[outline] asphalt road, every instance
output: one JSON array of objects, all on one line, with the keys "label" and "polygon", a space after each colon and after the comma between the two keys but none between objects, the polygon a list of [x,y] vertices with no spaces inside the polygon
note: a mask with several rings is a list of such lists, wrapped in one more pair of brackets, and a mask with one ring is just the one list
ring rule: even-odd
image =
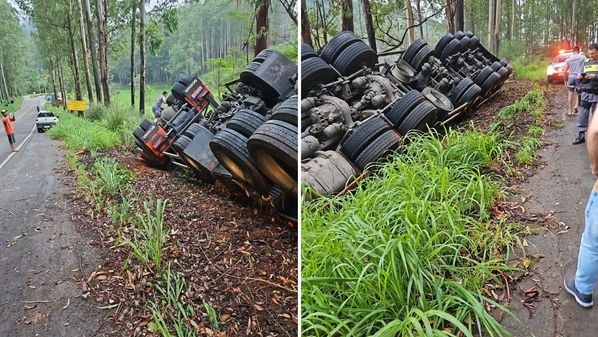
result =
[{"label": "asphalt road", "polygon": [[59,143],[33,130],[36,113],[35,105],[44,97],[33,99],[26,98],[21,109],[16,114],[15,135],[21,151],[11,154],[7,139],[0,143],[0,286],[0,336],[101,336],[102,322],[107,310],[98,308],[91,294],[88,300],[83,298],[80,280],[97,268],[99,254],[77,230],[71,220],[69,200],[66,196],[69,191],[63,183],[64,178],[58,169],[64,167],[64,153],[59,147]]}]

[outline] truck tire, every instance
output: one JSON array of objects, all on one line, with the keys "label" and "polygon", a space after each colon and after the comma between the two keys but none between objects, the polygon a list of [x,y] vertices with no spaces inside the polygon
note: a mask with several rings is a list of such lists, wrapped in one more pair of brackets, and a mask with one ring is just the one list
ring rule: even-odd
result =
[{"label": "truck tire", "polygon": [[489,67],[491,67],[493,71],[497,71],[498,73],[498,71],[502,66],[502,64],[500,62],[496,61],[494,62],[493,62],[491,66]]},{"label": "truck tire", "polygon": [[469,49],[473,50],[477,48],[480,44],[480,40],[479,37],[475,36],[471,36],[469,42]]},{"label": "truck tire", "polygon": [[318,84],[322,83],[326,84],[335,81],[338,77],[337,72],[328,64],[323,59],[316,57],[301,61],[301,74],[302,92],[304,97],[307,96],[308,92]]},{"label": "truck tire", "polygon": [[264,49],[254,57],[253,62],[262,63],[269,57],[272,55],[272,50],[268,49]]},{"label": "truck tire", "polygon": [[305,43],[301,43],[301,59],[302,61],[313,57],[319,57],[319,56],[314,50],[311,46]]},{"label": "truck tire", "polygon": [[146,119],[143,119],[141,122],[139,127],[145,131],[149,130],[152,127],[154,123]]},{"label": "truck tire", "polygon": [[234,130],[238,132],[247,138],[249,138],[258,128],[261,125],[266,121],[266,117],[254,111],[246,109],[243,109],[238,112],[227,122],[226,127],[230,129]]},{"label": "truck tire", "polygon": [[327,196],[332,195],[341,191],[352,177],[356,177],[359,173],[348,160],[343,157],[340,153],[331,150],[322,152],[318,151],[314,157],[301,165],[301,181],[305,186],[309,187],[302,196],[305,200],[312,200],[319,196]]},{"label": "truck tire", "polygon": [[320,57],[329,64],[333,64],[340,53],[345,50],[348,46],[361,40],[352,32],[348,31],[343,31],[331,39],[323,48],[321,52]]},{"label": "truck tire", "polygon": [[184,136],[180,136],[174,143],[173,146],[172,146],[177,153],[181,154],[184,150],[184,149],[188,147],[192,140],[192,139],[187,136],[183,135]]},{"label": "truck tire", "polygon": [[463,53],[470,49],[470,38],[466,36],[464,36],[460,39],[459,43],[459,47],[458,50]]},{"label": "truck tire", "polygon": [[466,35],[461,31],[456,31],[453,35],[455,39],[460,40]]},{"label": "truck tire", "polygon": [[169,122],[176,113],[176,111],[174,107],[173,106],[169,106],[163,110],[160,118],[165,121]]},{"label": "truck tire", "polygon": [[218,133],[214,137],[210,142],[209,146],[213,153],[221,164],[236,178],[252,187],[258,193],[263,194],[267,194],[271,185],[269,181],[264,177],[251,158],[247,146],[247,138],[238,132],[228,128],[224,128]]},{"label": "truck tire", "polygon": [[466,77],[462,79],[461,79],[455,87],[453,87],[449,93],[448,97],[450,98],[454,105],[456,107],[460,106],[459,101],[460,96],[464,94],[471,85],[474,84],[472,80],[470,78]]},{"label": "truck tire", "polygon": [[282,103],[277,108],[273,110],[273,114],[271,118],[272,119],[284,121],[298,127],[298,113],[297,109],[298,105],[298,99],[297,95],[293,95],[287,99]]},{"label": "truck tire", "polygon": [[440,61],[444,62],[451,56],[457,53],[458,52],[459,44],[459,40],[455,39],[452,39],[441,52],[440,57]]},{"label": "truck tire", "polygon": [[412,62],[410,64],[414,67],[416,71],[420,71],[423,65],[427,62],[428,62],[429,58],[434,55],[434,52],[426,43],[413,58]]},{"label": "truck tire", "polygon": [[183,135],[189,137],[187,138],[193,139],[194,137],[199,131],[202,127],[199,123],[193,123],[184,131]]},{"label": "truck tire", "polygon": [[457,102],[457,106],[461,106],[463,104],[467,103],[471,103],[479,96],[481,92],[481,88],[473,82],[459,97]]},{"label": "truck tire", "polygon": [[495,72],[492,72],[486,79],[482,85],[480,86],[481,90],[481,95],[484,97],[488,97],[497,90],[501,80],[501,78],[499,74]]},{"label": "truck tire", "polygon": [[144,141],[143,137],[146,131],[147,130],[143,130],[140,126],[133,131],[134,138],[135,138],[141,142],[145,142]]},{"label": "truck tire", "polygon": [[435,47],[435,55],[439,58],[448,43],[454,39],[453,35],[449,33],[446,33],[438,42]]},{"label": "truck tire", "polygon": [[414,107],[420,104],[425,101],[424,96],[419,92],[415,90],[411,90],[404,95],[386,114],[386,116],[392,124],[393,126],[397,127],[410,112]]},{"label": "truck tire", "polygon": [[437,112],[435,106],[429,102],[425,101],[420,104],[412,110],[406,118],[402,121],[398,127],[398,130],[401,135],[405,135],[411,130],[427,131],[428,126],[432,126],[436,120]]},{"label": "truck tire", "polygon": [[194,81],[195,77],[191,75],[186,75],[179,79],[178,82],[179,83],[186,87],[188,86]]},{"label": "truck tire", "polygon": [[368,119],[352,130],[348,137],[341,144],[340,150],[349,160],[354,161],[363,150],[368,145],[375,139],[383,133],[391,129],[390,125],[384,121],[385,120],[379,116]]},{"label": "truck tire", "polygon": [[415,56],[420,50],[422,48],[427,44],[426,42],[420,39],[416,39],[407,49],[403,55],[402,60],[412,65],[412,61]]},{"label": "truck tire", "polygon": [[297,169],[298,156],[297,133],[297,127],[283,121],[275,120],[269,120],[257,129],[247,142],[247,147],[252,158],[259,168],[261,172],[273,182],[284,190],[295,194],[298,192],[297,185]]},{"label": "truck tire", "polygon": [[495,72],[491,66],[485,66],[477,75],[477,76],[473,79],[476,84],[481,87],[482,85],[490,75],[491,74]]},{"label": "truck tire", "polygon": [[388,130],[382,134],[371,142],[354,161],[358,169],[363,170],[370,164],[382,160],[387,155],[398,148],[401,138],[394,130]]},{"label": "truck tire", "polygon": [[177,82],[172,86],[171,91],[172,94],[176,99],[181,101],[185,101],[186,96],[185,91],[187,87],[187,86],[181,83]]},{"label": "truck tire", "polygon": [[362,41],[359,41],[348,46],[342,51],[334,61],[333,66],[343,75],[348,76],[358,71],[364,66],[369,68],[373,68],[377,61],[377,54],[366,44]]}]

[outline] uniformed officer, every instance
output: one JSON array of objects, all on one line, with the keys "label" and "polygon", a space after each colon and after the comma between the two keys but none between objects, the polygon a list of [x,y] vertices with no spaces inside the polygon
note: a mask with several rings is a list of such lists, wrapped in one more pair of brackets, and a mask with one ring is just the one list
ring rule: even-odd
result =
[{"label": "uniformed officer", "polygon": [[591,44],[588,49],[588,55],[589,59],[585,62],[583,72],[576,77],[580,82],[581,100],[579,107],[579,112],[577,120],[577,125],[578,135],[573,144],[580,144],[585,142],[585,133],[588,127],[588,123],[596,108],[598,101],[598,44]]}]

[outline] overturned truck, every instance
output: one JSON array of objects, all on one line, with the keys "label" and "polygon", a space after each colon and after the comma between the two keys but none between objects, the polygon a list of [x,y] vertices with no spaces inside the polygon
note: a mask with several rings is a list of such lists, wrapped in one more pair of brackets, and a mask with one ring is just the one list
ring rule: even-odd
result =
[{"label": "overturned truck", "polygon": [[167,100],[168,106],[157,121],[143,120],[133,132],[137,146],[141,149],[141,158],[150,166],[165,169],[181,167],[189,170],[203,182],[210,183],[218,180],[233,191],[240,189],[249,195],[257,195],[268,201],[279,211],[291,217],[296,217],[298,180],[297,172],[298,154],[298,115],[297,111],[298,101],[296,91],[297,65],[275,50],[264,50],[258,54],[240,75],[238,79],[226,84],[227,91],[223,96],[221,102],[217,102],[205,83],[193,76],[185,76],[172,86],[171,94]]},{"label": "overturned truck", "polygon": [[403,141],[403,136],[412,130],[425,131],[429,128],[440,127],[458,120],[494,94],[511,75],[512,67],[492,54],[480,43],[480,39],[471,32],[460,32],[443,36],[434,48],[422,40],[416,40],[396,60],[379,62],[379,56],[364,42],[351,32],[341,32],[329,41],[318,54],[309,45],[303,44],[301,48],[301,92],[301,180],[306,189],[305,197],[309,199],[322,195],[332,195],[340,192],[352,181],[364,173],[370,164],[382,160],[389,154],[396,150]]}]

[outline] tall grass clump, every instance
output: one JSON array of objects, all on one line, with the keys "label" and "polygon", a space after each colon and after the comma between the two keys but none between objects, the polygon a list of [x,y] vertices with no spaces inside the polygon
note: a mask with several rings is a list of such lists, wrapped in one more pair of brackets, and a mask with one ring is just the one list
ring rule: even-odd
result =
[{"label": "tall grass clump", "polygon": [[541,137],[544,133],[544,118],[543,114],[546,104],[543,90],[539,85],[534,84],[529,92],[519,100],[512,104],[503,108],[497,115],[497,121],[490,126],[489,130],[503,134],[507,138],[512,138],[511,134],[504,133],[514,131],[514,128],[505,126],[512,125],[518,121],[514,120],[518,117],[528,117],[522,115],[527,114],[532,118],[530,124],[525,126],[526,128],[524,136],[520,139],[511,139],[514,152],[514,161],[519,165],[530,165],[535,161],[537,150],[541,147],[542,143]]},{"label": "tall grass clump", "polygon": [[432,133],[414,138],[404,151],[390,162],[379,167],[379,175],[362,181],[354,194],[334,199],[320,199],[304,207],[302,215],[302,324],[304,336],[509,336],[509,332],[486,310],[487,306],[494,306],[501,310],[508,311],[485,295],[482,290],[488,282],[498,282],[496,273],[511,269],[506,262],[517,239],[517,226],[491,220],[491,208],[496,199],[501,197],[499,184],[490,177],[489,170],[495,160],[504,153],[504,144],[497,135],[473,131],[461,132],[450,130],[441,141]]},{"label": "tall grass clump", "polygon": [[[189,289],[187,283],[183,275],[173,270],[170,262],[162,274],[153,282],[155,291],[155,297],[149,304],[149,308],[152,313],[152,321],[149,325],[150,329],[159,333],[164,337],[172,336],[183,337],[192,337],[196,336],[193,326],[189,322],[196,317],[195,308],[188,301],[190,297],[188,293]],[[169,326],[174,328],[175,333],[171,334]]]},{"label": "tall grass clump", "polygon": [[531,59],[524,57],[518,57],[513,59],[512,63],[514,71],[514,78],[518,80],[539,80],[547,78],[546,72],[547,68],[551,61],[551,58],[537,58]]},{"label": "tall grass clump", "polygon": [[135,258],[150,270],[152,264],[157,274],[162,271],[163,250],[168,234],[168,229],[164,223],[164,214],[169,200],[158,199],[154,206],[153,202],[144,202],[144,213],[136,215],[136,227],[133,232],[133,238],[129,241],[129,245]]},{"label": "tall grass clump", "polygon": [[100,205],[104,204],[106,200],[124,195],[132,178],[131,172],[111,158],[104,157],[97,160],[93,163],[92,170],[94,177],[91,184],[92,185],[94,194]]},{"label": "tall grass clump", "polygon": [[123,146],[123,141],[119,134],[108,129],[99,123],[93,122],[70,113],[61,111],[57,112],[60,118],[59,123],[48,131],[48,135],[56,139],[62,140],[69,149],[76,151],[82,149],[95,150],[115,148],[119,148]]}]

